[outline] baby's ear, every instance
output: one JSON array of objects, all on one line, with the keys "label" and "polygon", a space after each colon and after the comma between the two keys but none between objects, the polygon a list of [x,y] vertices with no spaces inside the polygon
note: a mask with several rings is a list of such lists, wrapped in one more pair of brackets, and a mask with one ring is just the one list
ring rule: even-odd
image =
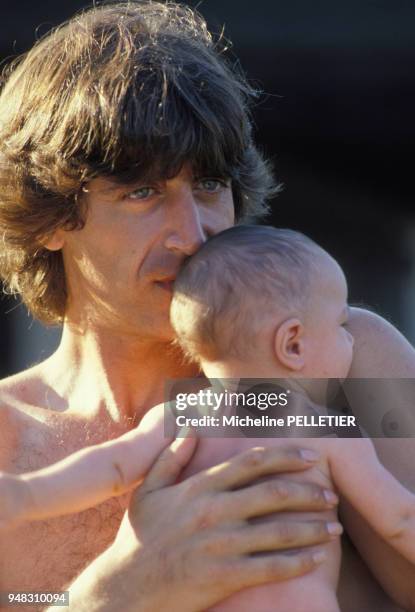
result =
[{"label": "baby's ear", "polygon": [[43,247],[51,251],[56,251],[61,250],[64,245],[65,241],[65,232],[61,227],[53,232],[53,234],[47,236],[41,239],[40,241]]},{"label": "baby's ear", "polygon": [[301,321],[297,318],[290,318],[281,323],[275,331],[274,340],[274,353],[280,363],[288,369],[292,371],[300,371],[304,368],[305,362],[304,327]]}]

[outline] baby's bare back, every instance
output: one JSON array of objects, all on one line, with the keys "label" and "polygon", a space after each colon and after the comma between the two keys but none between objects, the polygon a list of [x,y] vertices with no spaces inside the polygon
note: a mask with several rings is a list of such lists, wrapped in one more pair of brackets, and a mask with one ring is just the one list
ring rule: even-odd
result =
[{"label": "baby's bare back", "polygon": [[[270,612],[274,610],[280,612],[339,612],[336,594],[340,565],[341,548],[339,538],[323,546],[328,559],[310,574],[283,582],[246,589],[210,609],[211,612]],[[238,453],[254,446],[287,446],[307,448],[319,451],[321,459],[316,467],[301,473],[287,475],[289,479],[318,484],[332,489],[333,485],[330,477],[327,456],[326,442],[324,438],[317,439],[251,438],[218,438],[204,437],[200,441],[195,455],[181,477],[185,478],[201,470],[215,465]],[[290,512],[271,515],[252,521],[264,522],[275,523],[275,521],[293,521],[299,519],[337,521],[337,511],[333,510],[325,513],[301,513],[301,517],[296,513]]]}]

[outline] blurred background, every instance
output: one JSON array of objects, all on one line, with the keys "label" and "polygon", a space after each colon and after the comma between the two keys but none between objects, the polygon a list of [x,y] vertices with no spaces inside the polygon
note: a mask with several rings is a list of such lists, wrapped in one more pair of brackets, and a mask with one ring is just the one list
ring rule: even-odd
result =
[{"label": "blurred background", "polygon": [[[277,176],[285,188],[273,204],[272,224],[298,229],[312,237],[335,256],[344,268],[349,282],[351,303],[368,306],[391,320],[411,341],[415,343],[415,213],[413,203],[413,147],[415,143],[415,3],[411,0],[261,0],[247,3],[239,0],[207,0],[196,4],[214,32],[219,32],[225,24],[225,34],[233,43],[233,48],[252,84],[264,92],[255,109],[257,141],[274,163]],[[48,356],[59,342],[59,330],[43,327],[33,320],[16,300],[4,296],[0,302],[0,376],[13,373]],[[78,0],[41,0],[36,4],[28,0],[18,0],[3,7],[0,28],[0,59],[6,61],[30,48],[37,38],[87,4]]]}]

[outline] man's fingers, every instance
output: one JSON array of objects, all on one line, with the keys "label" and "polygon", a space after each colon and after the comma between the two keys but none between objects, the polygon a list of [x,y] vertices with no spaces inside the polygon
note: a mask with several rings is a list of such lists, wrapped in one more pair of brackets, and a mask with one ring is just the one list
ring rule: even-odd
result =
[{"label": "man's fingers", "polygon": [[336,522],[316,521],[301,522],[279,519],[264,524],[239,527],[225,537],[221,536],[217,539],[218,552],[225,547],[227,553],[239,555],[296,548],[321,544],[329,541],[338,536],[342,533],[342,526]]},{"label": "man's fingers", "polygon": [[174,484],[177,480],[181,472],[188,463],[193,455],[198,442],[197,437],[178,437],[173,443],[164,450],[154,464],[139,488],[138,493],[140,497],[148,492],[159,489]]},{"label": "man's fingers", "polygon": [[294,553],[278,553],[274,555],[260,556],[242,559],[235,567],[235,577],[241,581],[246,587],[259,585],[277,581],[283,581],[298,576],[302,575],[314,569],[327,559],[324,551],[317,549],[311,549]]},{"label": "man's fingers", "polygon": [[246,519],[264,515],[272,512],[287,511],[317,511],[332,508],[338,503],[338,498],[332,491],[324,489],[312,483],[303,483],[286,480],[280,477],[276,477],[271,480],[257,484],[226,494],[222,493],[221,513],[228,519]]},{"label": "man's fingers", "polygon": [[199,478],[203,489],[227,490],[227,489],[240,487],[258,478],[276,473],[301,471],[307,469],[316,463],[319,456],[313,451],[306,450],[256,447],[242,453],[221,464],[208,469],[193,478]]}]

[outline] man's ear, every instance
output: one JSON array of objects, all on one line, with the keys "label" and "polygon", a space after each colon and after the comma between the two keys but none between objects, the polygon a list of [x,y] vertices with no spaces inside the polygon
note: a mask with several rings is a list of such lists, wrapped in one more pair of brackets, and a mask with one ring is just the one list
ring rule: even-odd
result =
[{"label": "man's ear", "polygon": [[44,238],[40,241],[43,247],[51,251],[56,251],[61,250],[64,245],[65,241],[65,231],[61,228],[55,230],[52,234]]},{"label": "man's ear", "polygon": [[291,371],[300,371],[304,368],[305,362],[304,327],[301,321],[297,318],[290,318],[279,325],[275,332],[274,341],[274,353],[280,363]]}]

